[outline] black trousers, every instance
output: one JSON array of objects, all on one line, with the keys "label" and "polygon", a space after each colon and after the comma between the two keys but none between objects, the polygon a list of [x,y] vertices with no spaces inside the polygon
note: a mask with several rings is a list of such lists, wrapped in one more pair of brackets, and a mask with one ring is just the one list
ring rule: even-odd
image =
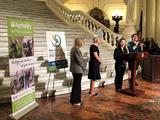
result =
[{"label": "black trousers", "polygon": [[115,77],[115,90],[118,91],[120,89],[122,89],[122,83],[124,74],[126,67],[123,63],[123,65],[119,64],[116,64],[115,67],[116,76]]},{"label": "black trousers", "polygon": [[72,90],[70,98],[70,103],[74,104],[82,102],[81,101],[81,85],[82,73],[72,73],[73,77],[73,81]]}]

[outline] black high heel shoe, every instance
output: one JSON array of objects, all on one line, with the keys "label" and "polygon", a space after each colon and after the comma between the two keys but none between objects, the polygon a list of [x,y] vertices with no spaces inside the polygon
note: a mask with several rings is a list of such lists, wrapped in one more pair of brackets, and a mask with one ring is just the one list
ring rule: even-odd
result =
[{"label": "black high heel shoe", "polygon": [[93,93],[95,94],[90,94],[90,96],[97,97],[100,95],[97,93]]}]

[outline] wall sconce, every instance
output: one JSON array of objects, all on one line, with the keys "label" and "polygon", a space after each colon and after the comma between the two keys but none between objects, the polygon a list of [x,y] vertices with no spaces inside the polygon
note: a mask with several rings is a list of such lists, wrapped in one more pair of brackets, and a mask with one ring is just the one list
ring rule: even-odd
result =
[{"label": "wall sconce", "polygon": [[114,16],[112,16],[112,21],[113,19],[116,23],[114,28],[114,32],[118,33],[119,31],[119,21],[122,20],[122,16],[116,15]]}]

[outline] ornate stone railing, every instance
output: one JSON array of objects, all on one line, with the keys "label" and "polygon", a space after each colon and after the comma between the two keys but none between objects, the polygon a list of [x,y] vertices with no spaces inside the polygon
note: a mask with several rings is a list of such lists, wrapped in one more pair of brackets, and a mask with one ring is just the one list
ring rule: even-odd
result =
[{"label": "ornate stone railing", "polygon": [[69,23],[74,24],[78,24],[82,27],[89,31],[90,33],[94,35],[98,34],[102,39],[103,37],[104,43],[106,43],[114,47],[115,47],[117,42],[122,36],[122,35],[116,33],[111,30],[94,19],[88,15],[84,13],[83,12],[78,10],[74,11],[72,11],[66,7],[61,3],[57,0],[45,0],[45,2],[48,8],[58,16],[66,22]]}]

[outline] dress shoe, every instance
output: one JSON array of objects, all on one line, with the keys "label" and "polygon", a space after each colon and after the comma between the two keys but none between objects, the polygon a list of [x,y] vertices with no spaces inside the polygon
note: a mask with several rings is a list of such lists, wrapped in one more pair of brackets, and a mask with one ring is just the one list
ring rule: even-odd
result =
[{"label": "dress shoe", "polygon": [[135,86],[138,86],[138,84],[135,80]]},{"label": "dress shoe", "polygon": [[115,88],[116,92],[120,92],[122,90],[120,89],[116,89]]},{"label": "dress shoe", "polygon": [[94,97],[98,97],[100,95],[97,93],[93,93],[95,94],[90,94],[90,96]]},{"label": "dress shoe", "polygon": [[79,103],[75,103],[71,105],[79,106],[82,106],[84,104],[81,102]]}]

